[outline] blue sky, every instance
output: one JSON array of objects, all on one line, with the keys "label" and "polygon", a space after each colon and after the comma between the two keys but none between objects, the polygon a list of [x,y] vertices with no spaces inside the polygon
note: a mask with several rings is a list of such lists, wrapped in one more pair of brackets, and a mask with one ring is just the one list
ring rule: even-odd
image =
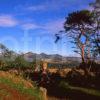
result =
[{"label": "blue sky", "polygon": [[50,54],[60,54],[70,56],[71,54],[71,56],[75,55],[72,48],[73,46],[74,45],[70,43],[68,38],[66,37],[64,38],[56,44],[54,43],[55,39],[55,35],[58,31],[63,29],[63,24],[65,20],[65,18],[68,14],[69,13],[77,10],[86,9],[92,9],[89,7],[89,3],[94,2],[94,0],[0,0],[0,42],[1,43],[5,44],[7,47],[15,51],[19,52],[25,52],[30,51],[38,53],[44,52]]}]

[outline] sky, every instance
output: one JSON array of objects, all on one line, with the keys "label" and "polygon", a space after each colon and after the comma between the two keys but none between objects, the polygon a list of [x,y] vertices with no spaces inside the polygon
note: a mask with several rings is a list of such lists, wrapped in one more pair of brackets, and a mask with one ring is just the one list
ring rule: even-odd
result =
[{"label": "sky", "polygon": [[0,0],[0,43],[2,43],[8,47],[8,48],[17,52],[27,52],[42,53],[53,54],[59,54],[67,56],[78,56],[73,52],[73,48],[71,47],[75,46],[68,41],[70,41],[68,37],[64,37],[57,43],[54,42],[56,38],[55,39],[55,34],[59,32],[61,30],[63,30],[63,24],[65,21],[65,17],[67,17],[68,13],[70,13],[74,11],[85,9],[89,9],[90,11],[91,7],[88,5],[92,2],[94,2],[94,0]]}]

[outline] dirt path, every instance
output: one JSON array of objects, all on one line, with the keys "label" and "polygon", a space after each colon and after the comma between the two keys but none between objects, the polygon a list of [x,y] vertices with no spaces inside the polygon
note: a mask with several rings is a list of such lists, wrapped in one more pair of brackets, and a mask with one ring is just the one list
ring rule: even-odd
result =
[{"label": "dirt path", "polygon": [[0,100],[36,100],[36,99],[27,95],[20,93],[19,91],[12,88],[6,85],[0,83]]}]

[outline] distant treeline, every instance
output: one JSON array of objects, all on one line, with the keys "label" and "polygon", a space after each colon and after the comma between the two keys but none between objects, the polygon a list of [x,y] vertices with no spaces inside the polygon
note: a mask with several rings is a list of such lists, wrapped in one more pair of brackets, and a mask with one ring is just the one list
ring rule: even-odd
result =
[{"label": "distant treeline", "polygon": [[73,62],[75,61],[69,63],[65,62],[67,63],[48,63],[48,67],[51,68],[64,68],[71,67],[75,67],[79,66],[79,62],[75,62],[77,61]]}]

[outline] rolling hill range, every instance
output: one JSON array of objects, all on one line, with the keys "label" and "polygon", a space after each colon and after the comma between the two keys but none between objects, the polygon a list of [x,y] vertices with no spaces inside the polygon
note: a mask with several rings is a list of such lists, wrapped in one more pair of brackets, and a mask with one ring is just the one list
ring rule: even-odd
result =
[{"label": "rolling hill range", "polygon": [[81,58],[79,57],[65,57],[58,54],[53,54],[49,55],[44,53],[38,54],[30,52],[24,54],[24,58],[28,61],[39,60],[44,60],[56,62],[68,62],[72,61],[81,62]]}]

